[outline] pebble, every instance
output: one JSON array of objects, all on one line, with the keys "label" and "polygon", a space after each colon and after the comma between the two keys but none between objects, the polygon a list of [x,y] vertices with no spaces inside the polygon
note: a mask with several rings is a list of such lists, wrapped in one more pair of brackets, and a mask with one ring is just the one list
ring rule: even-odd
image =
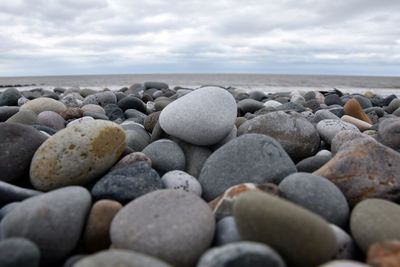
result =
[{"label": "pebble", "polygon": [[163,188],[163,184],[157,172],[146,163],[141,161],[123,167],[117,168],[109,172],[98,181],[96,183],[92,189],[91,193],[95,199],[112,199],[124,204],[130,202],[130,201],[147,193]]},{"label": "pebble", "polygon": [[123,111],[118,105],[114,104],[108,104],[104,106],[104,109],[106,113],[106,115],[109,119],[110,121],[114,121],[121,120],[121,122],[125,120],[125,116]]},{"label": "pebble", "polygon": [[168,89],[169,87],[167,83],[161,82],[152,81],[148,81],[143,84],[143,85],[146,91],[147,90],[152,88],[160,90],[164,89]]},{"label": "pebble", "polygon": [[106,114],[105,110],[101,106],[94,104],[87,104],[83,106],[82,105],[81,109],[83,112],[87,112],[100,113],[104,115]]},{"label": "pebble", "polygon": [[23,238],[9,238],[4,240],[0,241],[0,266],[5,267],[39,267],[40,256],[40,252],[38,247],[31,241],[27,239]]},{"label": "pebble", "polygon": [[237,229],[235,220],[233,216],[227,216],[217,221],[216,228],[216,230],[214,238],[214,243],[217,247],[218,246],[224,245],[241,241],[240,235]]},{"label": "pebble", "polygon": [[333,260],[335,261],[331,261],[319,266],[320,267],[371,267],[371,266],[358,262],[350,260]]},{"label": "pebble", "polygon": [[126,137],[126,145],[133,150],[133,151],[138,152],[142,151],[146,146],[150,144],[151,138],[149,134],[144,128],[143,126],[137,123],[131,123],[127,124],[121,124],[124,130]]},{"label": "pebble", "polygon": [[147,115],[137,110],[133,109],[127,109],[126,111],[125,109],[124,115],[127,119],[133,121],[142,125],[144,125],[144,122],[147,116]]},{"label": "pebble", "polygon": [[317,170],[330,160],[333,157],[330,155],[316,155],[309,157],[302,160],[296,164],[296,167],[299,172],[306,172],[311,173]]},{"label": "pebble", "polygon": [[276,108],[282,105],[283,104],[279,102],[274,100],[270,100],[266,101],[263,105],[265,106],[263,107],[272,108]]},{"label": "pebble", "polygon": [[336,154],[331,160],[313,174],[322,176],[328,179],[341,189],[346,197],[350,205],[353,206],[362,200],[366,198],[376,197],[394,200],[400,199],[398,193],[400,186],[400,182],[398,174],[400,171],[400,165],[396,162],[400,162],[400,154],[370,138],[358,138],[354,140],[347,142]]},{"label": "pebble", "polygon": [[288,266],[299,267],[303,267],[316,266],[330,260],[334,255],[336,251],[336,242],[334,234],[329,225],[320,217],[296,205],[274,196],[259,192],[246,192],[240,196],[234,205],[234,216],[241,237],[245,240],[260,242],[268,245],[279,253],[285,260]]},{"label": "pebble", "polygon": [[195,177],[194,177],[183,171],[177,170],[173,170],[175,171],[170,171],[164,174],[161,178],[162,181],[165,188],[169,189],[182,190],[193,193],[200,197],[202,193],[202,189],[200,184]]},{"label": "pebble", "polygon": [[70,107],[81,107],[83,98],[79,93],[70,93],[62,97],[61,101],[65,106]]},{"label": "pebble", "polygon": [[81,108],[75,107],[72,107],[68,108],[63,112],[60,113],[60,115],[65,119],[63,120],[68,120],[80,118],[83,116],[84,116],[84,112]]},{"label": "pebble", "polygon": [[187,143],[180,141],[178,143],[184,153],[186,162],[185,167],[185,171],[189,174],[197,178],[200,174],[202,168],[205,162],[212,153],[212,151],[207,147],[198,146]]},{"label": "pebble", "polygon": [[349,99],[344,106],[344,108],[345,114],[361,120],[371,124],[371,121],[364,111],[362,107],[359,102],[355,99]]},{"label": "pebble", "polygon": [[323,177],[307,173],[295,173],[288,176],[279,184],[279,195],[291,202],[292,202],[321,216],[329,222],[344,228],[348,221],[349,215],[350,213],[348,204],[346,198],[336,185]]},{"label": "pebble", "polygon": [[367,254],[367,263],[375,267],[396,267],[400,266],[400,241],[396,240],[392,240],[388,241],[384,241],[375,243],[372,245],[370,247]]},{"label": "pebble", "polygon": [[19,107],[13,106],[0,106],[0,122],[4,122],[5,121],[15,114],[19,111]]},{"label": "pebble", "polygon": [[25,124],[28,125],[32,125],[37,123],[37,114],[34,112],[30,110],[19,110],[19,111],[7,119],[6,122],[15,123]]},{"label": "pebble", "polygon": [[83,117],[69,121],[66,126],[69,127],[76,125],[78,125],[88,121],[94,121],[94,118],[87,116],[85,116]]},{"label": "pebble", "polygon": [[339,120],[340,118],[336,115],[330,111],[326,109],[323,109],[316,111],[315,116],[311,122],[314,124],[316,124],[321,121],[327,119],[334,119]]},{"label": "pebble", "polygon": [[240,114],[244,114],[249,113],[247,112],[253,113],[260,109],[264,107],[264,105],[263,103],[253,99],[242,99],[244,100],[240,100],[237,104],[238,112],[239,110]]},{"label": "pebble", "polygon": [[125,148],[125,135],[122,128],[116,124],[111,122],[99,120],[94,120],[81,123],[61,130],[49,138],[38,148],[33,157],[30,167],[30,179],[33,186],[37,189],[47,191],[69,185],[78,185],[85,184],[100,176],[106,171],[118,160]]},{"label": "pebble", "polygon": [[340,98],[337,94],[330,94],[326,96],[325,95],[324,103],[329,106],[332,105],[338,105],[342,106],[343,104],[342,100]]},{"label": "pebble", "polygon": [[400,108],[400,99],[396,98],[394,99],[393,99],[385,109],[385,111],[391,114],[392,113],[399,108]]},{"label": "pebble", "polygon": [[196,267],[229,267],[240,266],[263,267],[267,266],[270,267],[286,267],[286,265],[278,253],[268,246],[264,244],[253,242],[243,241],[232,244],[228,244],[208,250],[200,259]]},{"label": "pebble", "polygon": [[159,117],[161,112],[154,112],[150,114],[144,119],[144,125],[145,129],[149,132],[152,132],[155,126],[159,119]]},{"label": "pebble", "polygon": [[52,128],[56,130],[60,130],[64,128],[65,128],[65,123],[66,123],[63,117],[57,113],[52,111],[44,111],[40,113],[39,114],[37,118],[37,122],[42,125]]},{"label": "pebble", "polygon": [[319,122],[316,127],[320,136],[327,144],[331,144],[333,139],[335,135],[341,131],[347,130],[351,130],[359,133],[359,129],[355,126],[354,125],[344,121],[335,119],[327,119]]},{"label": "pebble", "polygon": [[17,106],[18,104],[18,100],[21,96],[20,92],[17,89],[13,88],[8,88],[0,94],[0,106]]},{"label": "pebble", "polygon": [[152,165],[151,159],[141,152],[132,152],[125,156],[121,159],[113,166],[111,170],[113,170],[119,168],[125,167],[134,163],[142,161],[146,163],[150,166]]},{"label": "pebble", "polygon": [[332,154],[336,154],[340,149],[342,145],[343,145],[347,142],[351,141],[357,138],[369,138],[369,136],[363,133],[354,131],[352,130],[345,130],[337,133],[334,137],[331,143],[331,150]]},{"label": "pebble", "polygon": [[0,206],[2,206],[9,203],[17,201],[22,201],[22,200],[30,198],[30,197],[42,194],[42,192],[17,186],[6,182],[0,181]]},{"label": "pebble", "polygon": [[51,98],[41,97],[30,101],[26,103],[20,107],[20,111],[26,110],[30,110],[38,114],[44,111],[52,111],[58,113],[60,113],[66,110],[67,108],[63,103],[53,99]]},{"label": "pebble", "polygon": [[345,115],[341,117],[341,120],[352,124],[356,126],[360,131],[365,131],[371,129],[372,126],[373,125],[362,120],[353,117],[351,116]]},{"label": "pebble", "polygon": [[383,144],[399,152],[400,152],[400,138],[399,132],[400,134],[400,118],[395,118],[397,119],[388,119],[384,120],[379,124],[378,133],[378,140]]},{"label": "pebble", "polygon": [[358,249],[356,244],[351,236],[341,228],[333,224],[330,224],[335,236],[337,248],[336,246],[336,253],[334,257],[336,259],[355,259],[360,258],[360,254],[359,249]]},{"label": "pebble", "polygon": [[176,267],[189,267],[194,265],[202,254],[211,244],[214,233],[215,225],[215,220],[212,211],[205,202],[195,195],[179,190],[170,190],[166,189],[152,192],[132,201],[123,208],[115,217],[112,223],[110,232],[112,243],[115,248],[129,249],[156,257],[167,262]]},{"label": "pebble", "polygon": [[139,111],[143,113],[146,113],[146,106],[144,102],[140,99],[136,97],[133,95],[129,95],[118,101],[118,106],[124,111],[128,110],[129,109],[133,109]]},{"label": "pebble", "polygon": [[46,139],[44,135],[32,127],[21,124],[4,122],[6,123],[0,123],[0,180],[13,183],[22,178],[27,178],[29,174],[29,169],[31,160],[35,152]]},{"label": "pebble", "polygon": [[103,92],[100,92],[86,96],[83,101],[82,105],[84,106],[88,104],[93,104],[98,105],[102,107],[106,106],[108,104],[117,104],[117,99],[114,93],[107,91]]},{"label": "pebble", "polygon": [[214,87],[205,87],[194,91],[176,100],[162,110],[159,120],[161,128],[167,133],[192,144],[205,146],[215,144],[224,138],[232,129],[235,122],[237,111],[236,102],[232,95],[225,90]]},{"label": "pebble", "polygon": [[41,265],[49,265],[65,258],[77,245],[88,213],[91,205],[91,198],[89,192],[81,187],[73,186],[56,190],[24,200],[14,209],[3,218],[0,225],[0,231],[2,238],[21,237],[29,239],[39,247],[41,255]]}]

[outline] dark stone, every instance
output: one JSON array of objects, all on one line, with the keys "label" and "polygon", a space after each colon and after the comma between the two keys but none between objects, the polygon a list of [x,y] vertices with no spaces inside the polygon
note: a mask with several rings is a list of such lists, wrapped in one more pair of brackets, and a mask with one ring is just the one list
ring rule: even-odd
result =
[{"label": "dark stone", "polygon": [[152,132],[154,128],[157,123],[161,112],[154,112],[150,114],[144,119],[144,125],[145,129],[149,132]]},{"label": "dark stone", "polygon": [[300,172],[307,172],[311,173],[317,170],[321,167],[331,159],[331,156],[325,155],[316,155],[304,159],[297,163],[296,166],[297,170]]},{"label": "dark stone", "polygon": [[370,100],[367,98],[363,96],[359,95],[354,95],[354,97],[360,104],[363,109],[370,108],[373,106]]},{"label": "dark stone", "polygon": [[110,121],[114,121],[119,119],[123,121],[125,118],[123,111],[118,105],[114,104],[108,104],[104,107],[105,113],[106,111],[106,116],[108,117]]},{"label": "dark stone", "polygon": [[139,111],[143,113],[146,113],[146,106],[144,102],[140,99],[132,95],[129,95],[122,99],[118,102],[118,106],[124,111],[128,110],[129,109],[134,109]]},{"label": "dark stone", "polygon": [[29,198],[34,196],[42,194],[42,192],[34,190],[24,188],[4,182],[0,181],[0,206],[13,202],[21,201]]},{"label": "dark stone", "polygon": [[147,115],[135,109],[129,109],[125,110],[124,114],[126,118],[139,124],[144,125],[144,122],[147,116]]},{"label": "dark stone", "polygon": [[304,104],[304,107],[310,108],[313,112],[315,112],[321,108],[319,103],[316,99],[312,99],[308,101]]},{"label": "dark stone", "polygon": [[267,97],[265,93],[264,92],[255,90],[256,91],[251,91],[249,94],[249,98],[258,101],[262,102],[267,99]]},{"label": "dark stone", "polygon": [[19,107],[9,106],[3,106],[1,107],[0,108],[0,122],[4,122],[19,111]]},{"label": "dark stone", "polygon": [[144,83],[145,90],[152,88],[159,89],[157,90],[167,89],[169,88],[168,84],[163,82],[158,82],[148,81]]},{"label": "dark stone", "polygon": [[260,109],[264,107],[263,103],[253,99],[243,99],[237,103],[237,107],[240,114],[244,114],[249,113],[247,112],[253,113]]},{"label": "dark stone", "polygon": [[0,96],[0,106],[17,106],[18,104],[18,100],[21,96],[21,94],[17,89],[13,88],[7,88]]},{"label": "dark stone", "polygon": [[40,260],[40,252],[37,246],[31,241],[27,239],[23,238],[11,238],[0,241],[0,267],[38,267]]},{"label": "dark stone", "polygon": [[391,95],[390,95],[383,99],[383,103],[382,101],[383,106],[389,106],[390,102],[394,99],[398,97],[394,94],[393,94]]},{"label": "dark stone", "polygon": [[330,94],[326,96],[325,97],[325,101],[324,99],[325,104],[329,106],[332,105],[338,105],[343,106],[342,100],[340,98],[337,94]]},{"label": "dark stone", "polygon": [[[287,102],[285,103],[284,103],[280,106],[275,108],[275,110],[288,111],[295,111],[299,113],[300,113],[307,110],[302,106],[298,104],[291,102]],[[311,99],[310,101],[312,101]]]},{"label": "dark stone", "polygon": [[49,134],[50,135],[54,135],[57,131],[56,129],[43,125],[35,124],[33,125],[32,126],[32,127],[39,131],[43,131]]}]

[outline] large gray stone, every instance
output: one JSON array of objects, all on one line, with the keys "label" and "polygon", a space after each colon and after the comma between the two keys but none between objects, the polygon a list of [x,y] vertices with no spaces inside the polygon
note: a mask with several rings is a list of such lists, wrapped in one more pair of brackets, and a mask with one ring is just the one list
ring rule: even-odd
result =
[{"label": "large gray stone", "polygon": [[217,87],[206,87],[194,91],[174,101],[162,110],[159,120],[161,128],[170,135],[177,137],[189,143],[197,145],[202,145],[206,146],[215,144],[224,138],[232,129],[234,125],[237,113],[236,102],[232,95],[225,90]]},{"label": "large gray stone", "polygon": [[253,183],[260,184],[269,182],[278,183],[285,177],[290,174],[296,172],[296,168],[293,162],[278,142],[274,139],[265,135],[257,134],[246,134],[236,138],[215,151],[206,161],[198,178],[203,188],[203,197],[209,201],[221,195],[225,190],[234,185],[245,183]]},{"label": "large gray stone", "polygon": [[17,201],[21,201],[30,197],[42,194],[42,192],[34,190],[23,188],[6,182],[0,181],[0,206],[2,206],[9,203]]},{"label": "large gray stone", "polygon": [[351,130],[359,133],[359,129],[355,126],[354,125],[344,121],[335,119],[326,119],[319,122],[316,127],[320,136],[327,144],[331,144],[332,141],[335,135],[341,131],[346,130]]}]

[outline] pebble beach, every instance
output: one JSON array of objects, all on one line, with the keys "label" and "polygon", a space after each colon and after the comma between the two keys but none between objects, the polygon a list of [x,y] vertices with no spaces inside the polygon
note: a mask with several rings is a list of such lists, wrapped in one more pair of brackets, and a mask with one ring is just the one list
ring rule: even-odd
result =
[{"label": "pebble beach", "polygon": [[150,81],[114,90],[98,90],[75,88],[31,89],[22,91],[15,88],[1,89],[0,94],[0,267],[93,267],[98,266],[161,267],[400,267],[400,96],[394,89],[392,94],[379,95],[379,91],[351,92],[336,89],[266,93],[262,91],[219,86],[204,86],[197,88],[171,87],[165,82]]}]

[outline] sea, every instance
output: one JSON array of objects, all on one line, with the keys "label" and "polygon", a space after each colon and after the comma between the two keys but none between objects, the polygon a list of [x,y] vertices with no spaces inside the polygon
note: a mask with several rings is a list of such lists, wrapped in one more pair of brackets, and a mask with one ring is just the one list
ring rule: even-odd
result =
[{"label": "sea", "polygon": [[258,90],[268,93],[271,92],[308,91],[312,90],[325,91],[333,90],[335,88],[347,93],[362,93],[366,91],[372,91],[383,96],[393,94],[400,95],[400,77],[350,76],[314,75],[259,74],[121,74],[117,75],[113,74],[111,75],[81,75],[59,76],[40,76],[18,77],[0,77],[0,92],[6,88],[12,86],[21,90],[28,90],[38,88],[49,89],[53,89],[57,87],[66,88],[89,88],[99,90],[107,88],[113,90],[117,90],[124,87],[128,87],[136,83],[143,83],[147,81],[158,81],[168,83],[171,89],[177,86],[185,88],[197,88],[208,85],[216,85],[226,87],[233,87],[243,89],[247,91]]}]

